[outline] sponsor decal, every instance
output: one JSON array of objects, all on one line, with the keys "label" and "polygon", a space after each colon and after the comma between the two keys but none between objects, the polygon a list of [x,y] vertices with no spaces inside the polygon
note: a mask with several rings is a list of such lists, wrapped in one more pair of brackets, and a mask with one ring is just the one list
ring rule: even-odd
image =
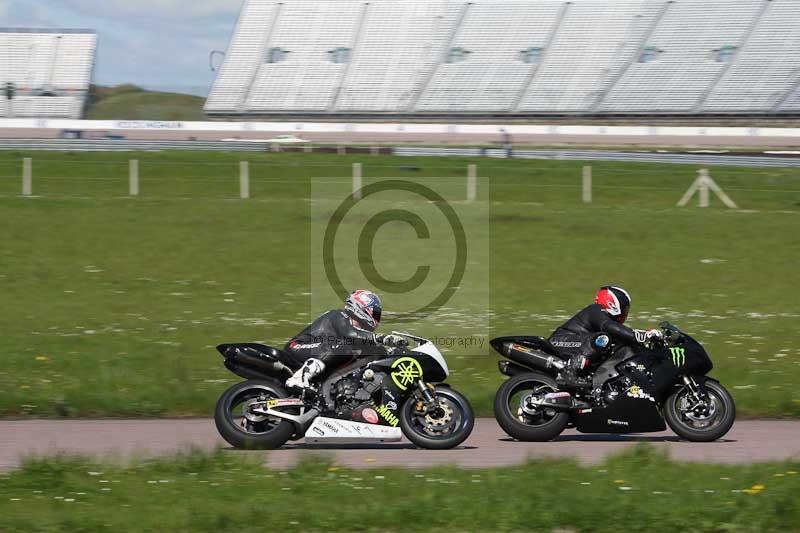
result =
[{"label": "sponsor decal", "polygon": [[395,427],[399,424],[399,418],[386,406],[382,405],[377,408],[377,413],[387,422],[392,426]]},{"label": "sponsor decal", "polygon": [[325,420],[322,420],[321,423],[324,426],[328,429],[332,431],[333,433],[338,434],[339,432],[338,428],[337,428],[330,423]]},{"label": "sponsor decal", "polygon": [[323,431],[319,428],[315,426],[314,428],[313,426],[314,431],[321,436],[323,436],[325,435],[324,431]]},{"label": "sponsor decal", "polygon": [[671,354],[673,364],[677,367],[682,367],[685,363],[685,349],[680,347],[672,347],[669,349]]},{"label": "sponsor decal", "polygon": [[517,351],[524,353],[530,354],[534,352],[534,350],[525,346],[517,344],[512,344],[511,349]]},{"label": "sponsor decal", "polygon": [[183,129],[185,125],[181,122],[153,121],[119,121],[117,124],[117,128],[122,129]]},{"label": "sponsor decal", "polygon": [[390,390],[386,389],[382,392],[384,392],[385,397],[393,401],[397,399],[396,398],[395,396]]},{"label": "sponsor decal", "polygon": [[371,408],[365,408],[361,413],[362,418],[371,424],[376,424],[379,422],[379,418],[377,412]]},{"label": "sponsor decal", "polygon": [[393,401],[390,401],[385,404],[388,409],[392,411],[396,411],[398,407],[397,403]]},{"label": "sponsor decal", "polygon": [[271,409],[276,407],[289,406],[303,406],[304,402],[301,400],[293,398],[286,398],[284,399],[274,399],[266,401],[266,408]]},{"label": "sponsor decal", "polygon": [[650,395],[646,393],[638,386],[634,385],[628,389],[627,394],[628,397],[636,398],[645,399],[655,402],[655,399]]},{"label": "sponsor decal", "polygon": [[323,343],[317,343],[303,344],[296,342],[292,342],[290,346],[293,349],[312,349],[320,347]]},{"label": "sponsor decal", "polygon": [[594,410],[590,408],[591,409],[584,409],[578,410],[578,414],[585,414],[590,413]]},{"label": "sponsor decal", "polygon": [[398,388],[404,391],[407,390],[408,386],[421,378],[423,374],[421,366],[417,360],[411,357],[404,357],[395,361],[392,365],[392,369],[391,376]]},{"label": "sponsor decal", "polygon": [[607,425],[612,426],[620,426],[625,427],[629,426],[629,423],[625,421],[618,421],[610,419],[607,419]]},{"label": "sponsor decal", "polygon": [[551,344],[556,347],[567,348],[578,348],[582,346],[581,342],[559,341],[555,341],[557,342],[552,342]]}]

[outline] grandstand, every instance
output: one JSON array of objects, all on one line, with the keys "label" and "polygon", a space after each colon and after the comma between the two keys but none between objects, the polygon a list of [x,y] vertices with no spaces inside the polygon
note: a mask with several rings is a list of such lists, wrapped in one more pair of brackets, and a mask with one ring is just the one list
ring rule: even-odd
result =
[{"label": "grandstand", "polygon": [[0,96],[0,117],[16,117],[81,118],[90,86],[94,66],[97,43],[97,36],[92,30],[34,29],[0,28],[0,86],[4,92]]},{"label": "grandstand", "polygon": [[800,0],[457,0],[246,0],[228,52],[204,108],[208,115],[324,115],[449,116],[660,115],[679,116],[800,114]]}]

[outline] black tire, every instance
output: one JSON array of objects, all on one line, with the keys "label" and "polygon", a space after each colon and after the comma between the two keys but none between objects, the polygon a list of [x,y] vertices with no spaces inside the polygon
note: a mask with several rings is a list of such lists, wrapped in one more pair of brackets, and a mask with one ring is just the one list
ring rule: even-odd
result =
[{"label": "black tire", "polygon": [[444,402],[450,411],[443,414],[443,418],[449,416],[449,420],[434,419],[434,426],[441,424],[439,428],[435,430],[428,428],[420,415],[415,414],[416,400],[412,395],[404,404],[400,413],[400,426],[405,437],[415,445],[421,448],[439,450],[454,448],[466,440],[474,429],[475,416],[468,399],[456,391],[447,387],[435,387],[436,399]]},{"label": "black tire", "polygon": [[[664,407],[664,416],[669,427],[678,435],[687,440],[695,442],[708,442],[717,440],[727,434],[735,422],[735,404],[733,398],[721,384],[708,380],[705,384],[710,400],[714,405],[715,413],[710,421],[706,422],[707,418],[694,419],[681,409],[682,398],[688,392],[685,387],[674,392],[666,401]],[[698,420],[708,426],[698,425]]]},{"label": "black tire", "polygon": [[[511,377],[500,387],[495,396],[494,409],[495,418],[502,429],[510,436],[521,441],[549,441],[560,435],[567,425],[570,417],[569,413],[543,410],[539,418],[519,413],[512,405],[514,395],[522,391],[546,388],[558,391],[558,386],[553,378],[542,373],[530,372]],[[524,417],[528,422],[522,421],[519,417]]]},{"label": "black tire", "polygon": [[243,402],[256,399],[261,395],[265,395],[270,398],[285,398],[290,396],[285,389],[270,381],[250,380],[235,385],[226,390],[217,402],[215,412],[215,424],[220,434],[229,444],[238,449],[275,449],[280,447],[290,439],[294,432],[294,426],[290,421],[283,419],[278,420],[265,417],[262,422],[252,422],[242,415],[237,417],[233,412],[238,406],[242,406],[242,414],[246,408]]}]

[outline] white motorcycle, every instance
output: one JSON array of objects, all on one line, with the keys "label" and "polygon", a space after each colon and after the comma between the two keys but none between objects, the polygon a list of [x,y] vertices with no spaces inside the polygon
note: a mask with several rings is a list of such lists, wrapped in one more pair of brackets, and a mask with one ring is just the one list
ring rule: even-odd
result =
[{"label": "white motorcycle", "polygon": [[392,333],[407,340],[407,345],[388,349],[388,354],[363,357],[335,372],[321,384],[317,394],[291,395],[284,387],[286,380],[300,367],[300,363],[281,350],[260,344],[224,344],[217,347],[228,370],[248,380],[231,387],[218,400],[215,412],[216,426],[223,438],[234,447],[248,449],[275,449],[290,441],[304,438],[307,443],[359,444],[397,442],[404,436],[415,445],[429,449],[448,449],[458,446],[470,435],[474,425],[474,414],[467,398],[443,383],[450,374],[445,358],[431,341],[403,332]]}]

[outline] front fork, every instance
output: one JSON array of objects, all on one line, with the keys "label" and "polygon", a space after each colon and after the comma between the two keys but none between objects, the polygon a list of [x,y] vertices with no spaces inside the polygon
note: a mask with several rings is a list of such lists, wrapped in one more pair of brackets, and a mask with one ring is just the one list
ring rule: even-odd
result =
[{"label": "front fork", "polygon": [[417,403],[416,408],[418,412],[430,413],[434,411],[439,407],[436,399],[434,386],[427,384],[421,379],[417,382],[417,386],[419,394]]},{"label": "front fork", "polygon": [[705,394],[704,387],[700,386],[691,376],[683,376],[683,381],[687,389],[690,391],[693,402],[688,410],[695,411],[698,409],[707,409],[708,405],[707,399],[707,395]]}]

